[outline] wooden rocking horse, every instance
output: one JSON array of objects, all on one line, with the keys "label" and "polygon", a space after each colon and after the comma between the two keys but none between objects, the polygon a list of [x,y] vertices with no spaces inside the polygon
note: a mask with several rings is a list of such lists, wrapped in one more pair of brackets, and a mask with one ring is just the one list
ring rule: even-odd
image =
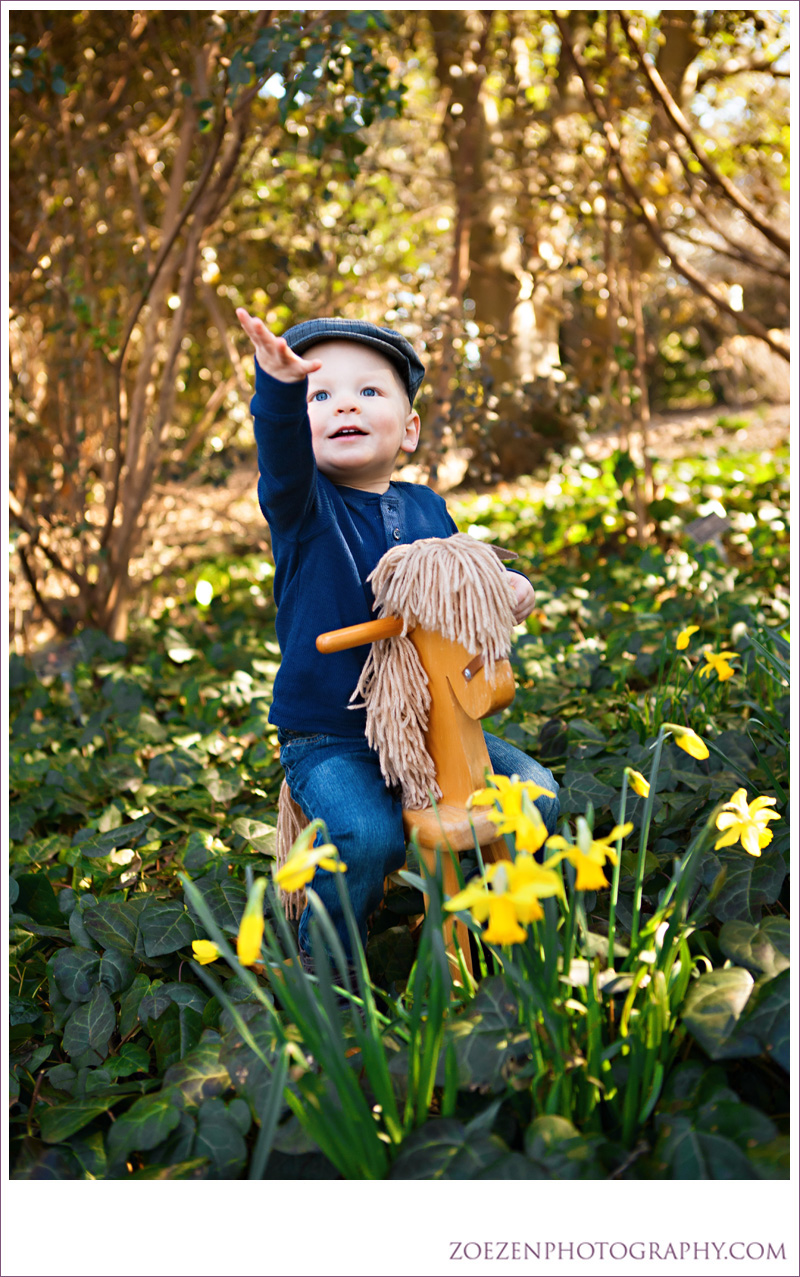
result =
[{"label": "wooden rocking horse", "polygon": [[[367,711],[367,740],[377,750],[387,785],[397,783],[402,787],[404,829],[409,840],[415,833],[420,852],[431,874],[440,858],[445,892],[450,896],[459,890],[453,857],[479,843],[485,862],[509,857],[506,845],[483,810],[467,808],[468,797],[483,786],[491,766],[480,721],[511,704],[516,686],[508,657],[513,623],[514,592],[497,552],[467,535],[458,534],[446,539],[428,539],[390,549],[371,575],[379,619],[320,635],[315,642],[320,652],[331,653],[366,644],[372,645],[353,699],[362,698]],[[472,971],[467,927],[449,918],[445,928],[445,943],[455,962],[454,929],[467,970]]]}]

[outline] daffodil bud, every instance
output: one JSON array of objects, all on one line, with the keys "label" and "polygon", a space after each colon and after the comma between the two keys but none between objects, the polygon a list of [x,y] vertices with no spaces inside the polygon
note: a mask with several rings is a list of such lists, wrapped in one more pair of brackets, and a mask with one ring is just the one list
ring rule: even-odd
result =
[{"label": "daffodil bud", "polygon": [[259,960],[264,929],[263,903],[266,886],[266,878],[259,878],[254,883],[250,891],[245,909],[240,924],[237,940],[237,955],[241,964],[249,967]]}]

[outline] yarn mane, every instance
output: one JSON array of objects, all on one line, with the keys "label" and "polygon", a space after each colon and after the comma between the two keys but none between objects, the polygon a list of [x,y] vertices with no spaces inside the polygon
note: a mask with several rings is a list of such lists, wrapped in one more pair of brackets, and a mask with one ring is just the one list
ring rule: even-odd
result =
[{"label": "yarn mane", "polygon": [[380,617],[397,616],[403,621],[403,635],[373,643],[350,703],[367,709],[367,743],[377,751],[387,786],[400,784],[404,808],[421,809],[442,796],[425,740],[431,701],[428,680],[408,631],[417,627],[436,631],[484,660],[486,678],[492,680],[496,661],[507,657],[510,649],[515,595],[507,573],[492,548],[465,534],[456,534],[448,538],[430,538],[391,548],[381,559],[369,577],[375,597],[374,609]]},{"label": "yarn mane", "polygon": [[[366,736],[370,747],[376,750],[386,785],[400,785],[404,808],[421,810],[442,796],[425,740],[431,702],[428,678],[408,632],[416,627],[440,633],[447,639],[463,646],[471,655],[483,657],[486,679],[492,679],[496,662],[507,657],[510,650],[515,592],[496,550],[464,533],[445,538],[429,538],[392,548],[384,554],[369,577],[375,600],[373,609],[381,617],[398,616],[403,622],[402,635],[373,642],[351,701],[351,708],[366,708]],[[280,792],[276,862],[283,865],[293,842],[308,820],[293,799],[284,779]],[[287,916],[298,918],[306,901],[303,889],[291,894],[281,893]]]}]

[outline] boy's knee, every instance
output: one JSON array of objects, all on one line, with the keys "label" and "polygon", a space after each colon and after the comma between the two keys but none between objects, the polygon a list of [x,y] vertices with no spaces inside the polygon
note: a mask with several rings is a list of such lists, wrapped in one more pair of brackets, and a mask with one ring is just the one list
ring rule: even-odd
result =
[{"label": "boy's knee", "polygon": [[361,812],[349,822],[347,828],[331,834],[333,842],[339,837],[338,846],[343,859],[357,868],[360,875],[374,878],[382,883],[386,875],[401,867],[405,859],[405,838],[399,805],[390,802],[386,805],[376,805]]}]

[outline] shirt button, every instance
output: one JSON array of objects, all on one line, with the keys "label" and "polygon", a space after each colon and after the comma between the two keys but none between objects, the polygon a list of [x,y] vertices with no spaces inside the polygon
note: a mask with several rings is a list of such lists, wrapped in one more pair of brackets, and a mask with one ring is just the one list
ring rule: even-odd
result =
[{"label": "shirt button", "polygon": [[399,541],[401,536],[400,528],[395,528],[392,535],[395,541]]}]

